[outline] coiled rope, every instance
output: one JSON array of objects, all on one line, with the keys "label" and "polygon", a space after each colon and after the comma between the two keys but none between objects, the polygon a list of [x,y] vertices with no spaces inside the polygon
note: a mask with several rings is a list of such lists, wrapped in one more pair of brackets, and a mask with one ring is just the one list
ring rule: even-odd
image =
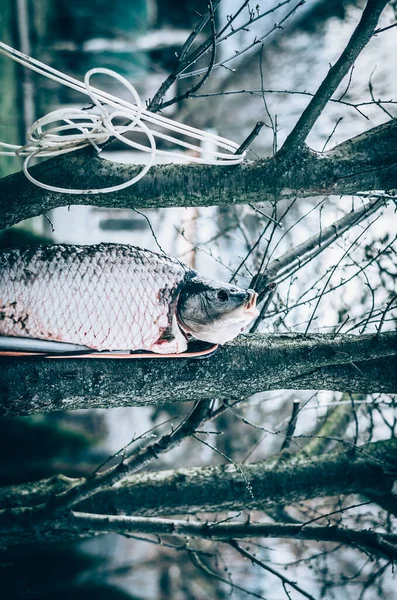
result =
[{"label": "coiled rope", "polygon": [[[95,68],[88,71],[82,82],[59,71],[0,42],[0,53],[30,69],[60,84],[80,92],[89,98],[93,106],[87,109],[63,108],[51,112],[36,121],[28,130],[26,144],[22,146],[0,142],[0,146],[7,149],[0,154],[24,157],[23,170],[28,180],[40,187],[50,191],[71,194],[97,194],[114,192],[129,187],[144,177],[154,163],[156,156],[164,155],[186,162],[214,165],[235,165],[241,163],[245,156],[245,152],[236,154],[239,145],[223,137],[186,125],[144,109],[140,97],[133,85],[125,78],[112,70],[104,68]],[[96,189],[78,189],[58,187],[41,182],[32,176],[29,170],[31,159],[38,157],[53,157],[78,150],[91,144],[100,152],[100,146],[112,138],[116,138],[127,146],[149,154],[149,160],[137,175],[120,184]],[[96,74],[106,75],[120,82],[130,93],[133,101],[129,102],[91,85],[90,80]],[[185,150],[189,150],[197,154],[188,156],[180,152],[159,150],[156,145],[156,139],[161,139]],[[126,134],[133,131],[144,133],[149,141],[147,146],[127,138]],[[202,141],[210,141],[213,149],[201,148]],[[117,121],[129,121],[128,125],[115,123]]]}]

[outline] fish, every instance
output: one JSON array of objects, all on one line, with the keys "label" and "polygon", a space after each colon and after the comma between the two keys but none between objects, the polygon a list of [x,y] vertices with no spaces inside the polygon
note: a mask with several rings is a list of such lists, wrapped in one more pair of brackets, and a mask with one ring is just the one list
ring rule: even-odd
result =
[{"label": "fish", "polygon": [[233,339],[259,314],[256,306],[257,294],[254,290],[242,288],[207,278],[178,259],[130,245],[102,243],[97,245],[34,245],[0,251],[0,336],[55,341],[79,345],[98,351],[127,350],[145,350],[161,354],[181,353],[185,351],[191,338],[216,344],[223,344]]}]

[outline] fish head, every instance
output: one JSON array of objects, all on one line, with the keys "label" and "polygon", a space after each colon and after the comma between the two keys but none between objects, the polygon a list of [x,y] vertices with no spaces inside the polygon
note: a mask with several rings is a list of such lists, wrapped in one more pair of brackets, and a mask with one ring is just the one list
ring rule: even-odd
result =
[{"label": "fish head", "polygon": [[219,344],[223,344],[235,338],[259,313],[256,307],[256,302],[258,295],[254,290],[241,288],[225,283],[208,279],[200,276],[196,276],[186,283],[180,294],[177,310],[177,315],[181,328],[199,340]]}]

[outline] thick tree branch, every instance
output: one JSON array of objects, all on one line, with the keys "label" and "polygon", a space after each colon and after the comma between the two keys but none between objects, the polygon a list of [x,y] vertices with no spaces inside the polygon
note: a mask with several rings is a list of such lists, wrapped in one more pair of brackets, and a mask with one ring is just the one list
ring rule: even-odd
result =
[{"label": "thick tree branch", "polygon": [[304,526],[304,524],[256,523],[227,523],[223,524],[209,523],[203,524],[199,522],[153,518],[145,518],[122,516],[110,516],[82,513],[74,513],[74,519],[70,521],[70,526],[89,532],[93,535],[100,533],[141,534],[191,536],[221,541],[228,541],[232,539],[267,538],[284,538],[323,541],[357,546],[371,553],[394,562],[397,558],[397,536],[368,530],[356,530],[335,526]]},{"label": "thick tree branch", "polygon": [[221,349],[213,356],[205,360],[183,359],[152,360],[148,359],[132,360],[73,359],[57,360],[34,358],[3,358],[0,362],[0,414],[21,415],[45,411],[155,404],[217,398],[244,398],[256,392],[278,389],[326,389],[338,391],[370,393],[381,392],[392,393],[397,391],[397,332],[389,332],[378,335],[314,335],[291,334],[267,336],[259,334],[243,335]]},{"label": "thick tree branch", "polygon": [[[198,511],[216,512],[226,510],[237,510],[261,509],[280,504],[286,505],[314,498],[349,494],[353,493],[368,496],[390,495],[397,476],[397,443],[395,439],[366,445],[355,449],[348,445],[342,450],[311,458],[303,452],[293,456],[276,456],[262,463],[233,466],[228,465],[139,474],[123,481],[117,489],[106,491],[81,506],[84,511],[108,514],[114,512],[149,516],[190,513]],[[250,484],[251,495],[241,471]],[[301,440],[296,439],[294,445]]]},{"label": "thick tree branch", "polygon": [[361,19],[350,40],[337,62],[331,67],[322,83],[290,134],[283,145],[282,152],[291,152],[302,146],[321,113],[337,88],[363,49],[367,44],[373,35],[378,22],[379,17],[389,0],[368,0],[366,7],[363,12]]},{"label": "thick tree branch", "polygon": [[[293,456],[279,455],[258,464],[234,465],[181,469],[173,471],[147,472],[128,476],[116,487],[106,489],[78,505],[75,509],[93,515],[102,514],[101,524],[117,513],[144,516],[170,515],[200,512],[216,512],[228,510],[262,510],[272,505],[293,503],[314,498],[351,494],[386,496],[391,495],[396,477],[397,443],[394,439],[353,448],[350,444],[340,451],[314,457],[310,457],[302,453]],[[78,539],[94,532],[81,529],[73,530],[66,512],[50,514],[47,523],[40,523],[41,508],[46,505],[53,494],[72,489],[80,481],[63,478],[32,483],[0,490],[0,527],[5,539],[17,544],[45,535],[47,540]],[[246,488],[249,480],[250,491]]]},{"label": "thick tree branch", "polygon": [[[341,144],[328,152],[319,153],[304,149],[292,156],[284,154],[233,167],[192,165],[165,165],[153,167],[143,179],[133,186],[112,195],[71,195],[49,192],[31,184],[21,172],[4,178],[0,182],[0,228],[10,226],[23,219],[44,213],[54,208],[71,204],[84,204],[122,208],[145,208],[152,207],[225,205],[269,201],[276,202],[284,198],[322,196],[326,194],[351,194],[368,190],[388,190],[397,187],[397,120],[392,120]],[[137,174],[141,170],[138,166],[103,161],[88,149],[72,155],[65,155],[42,163],[32,168],[32,175],[49,184],[77,187],[84,185],[89,189],[122,182]]]},{"label": "thick tree branch", "polygon": [[[199,512],[218,512],[226,510],[262,510],[275,505],[286,505],[310,499],[337,495],[358,494],[370,497],[391,495],[394,482],[397,477],[397,440],[387,440],[353,448],[350,444],[340,445],[340,450],[317,456],[310,456],[303,451],[295,455],[282,454],[259,463],[186,468],[129,475],[115,487],[106,489],[75,507],[85,512],[108,514],[131,514],[144,516],[168,515]],[[15,509],[45,504],[51,496],[65,492],[83,481],[60,477],[0,489],[0,509]],[[246,480],[250,483],[252,493],[248,491]],[[294,446],[301,441],[297,438],[293,442]]]}]

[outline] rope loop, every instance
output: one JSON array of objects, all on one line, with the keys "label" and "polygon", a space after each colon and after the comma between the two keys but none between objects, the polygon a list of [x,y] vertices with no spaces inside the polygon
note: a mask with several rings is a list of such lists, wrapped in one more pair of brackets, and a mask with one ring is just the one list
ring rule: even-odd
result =
[{"label": "rope loop", "polygon": [[[214,165],[233,165],[241,163],[246,153],[236,154],[239,145],[227,139],[147,111],[143,106],[139,94],[133,85],[125,78],[111,69],[103,68],[94,68],[85,73],[84,83],[69,76],[0,42],[0,52],[13,60],[46,77],[80,92],[89,98],[92,106],[88,109],[62,108],[52,111],[35,121],[27,131],[26,144],[21,146],[0,142],[0,146],[7,149],[0,154],[24,157],[23,170],[28,180],[37,186],[50,191],[71,194],[95,194],[116,192],[132,185],[144,177],[154,163],[157,156],[165,155],[186,162]],[[130,179],[117,185],[95,189],[78,189],[58,187],[41,182],[32,176],[29,170],[30,164],[34,158],[53,157],[78,150],[91,144],[100,153],[100,146],[111,139],[116,139],[125,145],[139,151],[149,154],[148,160],[139,173]],[[91,78],[98,74],[105,75],[118,81],[129,93],[131,102],[108,93],[92,85]],[[165,141],[182,149],[185,153],[157,149],[156,138]],[[131,140],[129,136],[131,132],[143,133],[147,139],[147,145]],[[202,149],[202,141],[211,141],[213,150]],[[188,157],[186,151],[190,152]]]}]

